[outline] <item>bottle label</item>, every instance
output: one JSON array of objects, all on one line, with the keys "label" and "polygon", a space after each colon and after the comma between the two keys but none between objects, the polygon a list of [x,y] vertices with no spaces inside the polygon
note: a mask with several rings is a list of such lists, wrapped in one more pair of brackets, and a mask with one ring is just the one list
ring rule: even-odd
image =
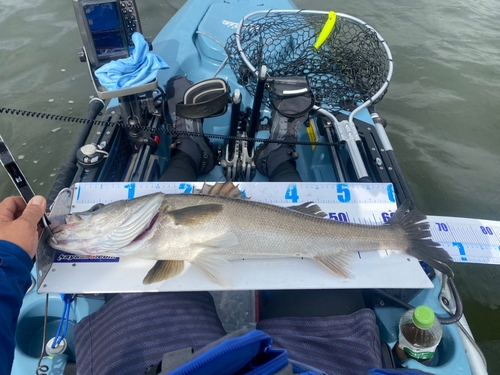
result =
[{"label": "bottle label", "polygon": [[407,356],[415,359],[418,361],[422,362],[428,360],[432,358],[434,354],[434,352],[424,351],[420,351],[416,352],[406,347],[402,349],[404,350],[404,351]]}]

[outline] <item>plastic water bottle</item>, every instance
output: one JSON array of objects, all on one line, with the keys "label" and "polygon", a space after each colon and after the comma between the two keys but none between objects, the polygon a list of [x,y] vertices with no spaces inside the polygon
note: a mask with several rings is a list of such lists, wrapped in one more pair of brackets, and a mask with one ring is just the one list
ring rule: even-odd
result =
[{"label": "plastic water bottle", "polygon": [[430,364],[442,336],[442,328],[440,322],[436,319],[433,310],[426,306],[422,305],[414,309],[409,310],[401,317],[399,325],[399,339],[395,349],[397,356],[401,360],[412,358],[426,365]]}]

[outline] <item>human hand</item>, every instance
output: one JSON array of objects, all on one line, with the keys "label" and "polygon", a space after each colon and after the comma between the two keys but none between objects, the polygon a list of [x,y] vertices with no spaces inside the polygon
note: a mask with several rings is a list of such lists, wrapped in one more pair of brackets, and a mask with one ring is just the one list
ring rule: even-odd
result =
[{"label": "human hand", "polygon": [[39,235],[41,231],[37,224],[44,215],[46,207],[46,199],[40,196],[35,196],[30,201],[27,206],[21,197],[9,197],[0,203],[0,239],[14,243],[26,251],[31,258],[35,257]]}]

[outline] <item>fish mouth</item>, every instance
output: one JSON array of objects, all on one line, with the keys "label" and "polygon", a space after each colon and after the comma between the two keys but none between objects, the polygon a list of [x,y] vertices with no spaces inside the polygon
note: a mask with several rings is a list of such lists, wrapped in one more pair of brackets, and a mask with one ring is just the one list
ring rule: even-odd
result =
[{"label": "fish mouth", "polygon": [[[129,205],[127,214],[123,214],[122,218],[119,222],[113,223],[118,211],[109,208],[103,213],[98,221],[87,218],[81,222],[64,224],[54,229],[54,237],[49,238],[49,245],[55,249],[77,254],[97,254],[121,252],[127,247],[143,241],[153,233],[157,226],[164,194],[154,194],[149,196],[140,197],[122,204]],[[95,215],[100,214],[96,211]]]}]

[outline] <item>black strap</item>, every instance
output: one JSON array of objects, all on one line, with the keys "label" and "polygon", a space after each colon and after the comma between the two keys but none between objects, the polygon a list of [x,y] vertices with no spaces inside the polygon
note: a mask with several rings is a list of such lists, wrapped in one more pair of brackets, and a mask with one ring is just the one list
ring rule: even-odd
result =
[{"label": "black strap", "polygon": [[[280,77],[276,78],[268,79],[269,90],[270,92],[269,98],[273,107],[278,113],[287,118],[298,118],[308,113],[313,107],[315,103],[315,98],[307,79],[307,77]],[[292,112],[286,112],[279,109],[279,103],[286,98],[292,98],[295,97],[301,97],[309,99],[307,106],[297,108]]]},{"label": "black strap", "polygon": [[222,93],[207,101],[199,103],[189,104],[178,103],[176,106],[176,115],[183,118],[190,119],[198,119],[224,115],[223,114],[226,112],[229,101],[229,92],[225,91],[227,92]]},{"label": "black strap", "polygon": [[187,89],[184,95],[182,103],[178,103],[176,107],[176,115],[188,119],[197,119],[220,116],[226,112],[229,101],[230,89],[226,81],[219,78],[212,78],[199,82]]}]

